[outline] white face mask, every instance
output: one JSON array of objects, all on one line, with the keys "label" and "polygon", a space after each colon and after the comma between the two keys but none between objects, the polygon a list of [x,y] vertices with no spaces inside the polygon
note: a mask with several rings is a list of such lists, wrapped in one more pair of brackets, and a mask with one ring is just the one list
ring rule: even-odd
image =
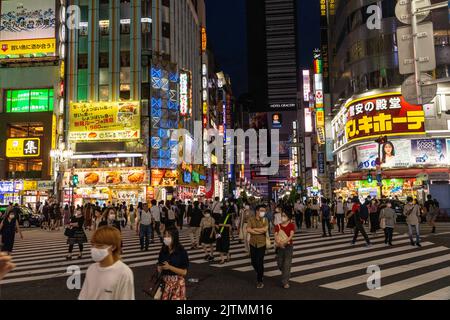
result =
[{"label": "white face mask", "polygon": [[115,220],[115,215],[112,214],[108,216],[109,220]]},{"label": "white face mask", "polygon": [[172,243],[172,238],[170,237],[164,237],[163,241],[166,246],[170,246]]},{"label": "white face mask", "polygon": [[210,214],[205,214],[205,217],[208,218],[210,217]]},{"label": "white face mask", "polygon": [[250,209],[250,206],[249,205],[245,205],[245,209],[248,209],[246,210]]},{"label": "white face mask", "polygon": [[261,218],[265,217],[266,212],[264,211],[263,211],[259,213],[259,215]]},{"label": "white face mask", "polygon": [[387,207],[390,207],[388,208],[392,207],[392,204],[391,203],[387,203]]},{"label": "white face mask", "polygon": [[288,218],[283,216],[281,219],[283,223],[284,221],[284,223],[288,221]]},{"label": "white face mask", "polygon": [[92,248],[91,249],[91,255],[92,259],[96,262],[100,262],[104,260],[109,254],[109,246],[108,248],[100,249],[94,247]]}]

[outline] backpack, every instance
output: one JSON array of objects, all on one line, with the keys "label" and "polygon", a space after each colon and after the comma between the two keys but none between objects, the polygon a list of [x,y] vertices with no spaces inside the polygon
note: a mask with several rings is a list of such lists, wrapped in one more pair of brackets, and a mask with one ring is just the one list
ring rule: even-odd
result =
[{"label": "backpack", "polygon": [[359,215],[361,219],[366,220],[368,219],[369,215],[369,211],[366,204],[362,204],[360,207],[359,211]]}]

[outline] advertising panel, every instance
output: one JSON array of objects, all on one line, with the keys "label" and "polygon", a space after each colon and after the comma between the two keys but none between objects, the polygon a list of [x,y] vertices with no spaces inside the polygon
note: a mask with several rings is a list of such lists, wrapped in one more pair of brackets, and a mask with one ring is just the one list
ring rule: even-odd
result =
[{"label": "advertising panel", "polygon": [[53,89],[27,89],[23,90],[7,90],[5,94],[6,98],[6,113],[19,113],[38,112],[42,112],[53,111],[53,107],[54,101],[53,97],[54,95]]},{"label": "advertising panel", "polygon": [[114,141],[139,139],[141,126],[140,117],[140,107],[139,102],[128,101],[126,102],[95,102],[91,103],[85,102],[70,104],[70,115],[69,140],[74,142],[83,141],[97,141],[114,140]]},{"label": "advertising panel", "polygon": [[400,167],[407,167],[411,165],[411,140],[393,140],[387,142],[382,146],[381,153],[381,163],[383,168]]},{"label": "advertising panel", "polygon": [[406,102],[399,92],[386,94],[363,98],[351,101],[346,104],[347,111],[346,136],[348,142],[377,137],[382,135],[391,136],[405,135],[424,134],[425,130],[424,124],[425,120],[425,116],[421,106],[413,105]]},{"label": "advertising panel", "polygon": [[19,1],[13,0],[1,0],[0,17],[0,59],[5,58],[13,58],[19,55],[45,56],[56,52],[55,28],[56,23],[55,10],[55,0],[23,0]]},{"label": "advertising panel", "polygon": [[411,145],[411,155],[413,164],[420,165],[439,165],[448,164],[447,156],[446,143],[446,139],[419,139],[417,140],[412,140]]},{"label": "advertising panel", "polygon": [[276,113],[272,115],[272,128],[281,128],[282,126],[282,114],[278,113]]},{"label": "advertising panel", "polygon": [[309,101],[309,95],[311,91],[310,78],[310,71],[308,70],[303,70],[302,74],[303,76],[303,98],[305,102]]},{"label": "advertising panel", "polygon": [[152,170],[151,171],[151,185],[155,187],[173,187],[177,185],[178,174],[178,170],[162,170],[154,169]]},{"label": "advertising panel", "polygon": [[39,157],[40,155],[40,138],[13,138],[7,139],[6,148],[6,157],[11,158]]},{"label": "advertising panel", "polygon": [[[74,174],[78,175],[79,182],[78,187],[86,187],[109,186],[144,185],[148,183],[149,173],[143,168],[109,168],[105,169],[75,169]],[[67,171],[64,175],[63,186],[68,188],[70,185],[71,172]]]},{"label": "advertising panel", "polygon": [[374,169],[376,166],[376,160],[378,156],[378,144],[374,143],[358,146],[356,147],[357,159],[357,164],[358,162],[357,168],[360,170],[370,169]]}]

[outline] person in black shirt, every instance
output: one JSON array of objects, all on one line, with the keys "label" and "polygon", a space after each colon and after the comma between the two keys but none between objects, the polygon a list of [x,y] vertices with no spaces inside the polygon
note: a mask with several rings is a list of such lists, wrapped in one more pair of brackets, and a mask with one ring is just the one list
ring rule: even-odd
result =
[{"label": "person in black shirt", "polygon": [[188,253],[181,244],[179,240],[179,234],[176,228],[173,227],[166,230],[164,234],[163,245],[159,254],[158,263],[158,272],[160,272],[163,277],[164,285],[164,289],[161,300],[186,300],[186,291],[185,278],[189,264]]},{"label": "person in black shirt", "polygon": [[435,233],[436,231],[436,227],[435,223],[436,219],[439,214],[439,204],[437,200],[435,199],[433,200],[431,195],[427,195],[427,200],[424,205],[426,213],[426,220],[431,227],[432,225],[432,229],[431,233]]},{"label": "person in black shirt", "polygon": [[191,249],[195,249],[198,248],[199,244],[200,230],[200,224],[202,217],[203,219],[203,214],[200,208],[199,207],[199,202],[195,200],[194,204],[194,208],[192,210],[188,210],[188,217],[189,231],[191,243]]},{"label": "person in black shirt", "polygon": [[82,214],[81,210],[77,210],[74,216],[71,217],[69,227],[70,231],[66,232],[66,236],[68,236],[67,243],[69,246],[69,252],[66,258],[68,260],[72,260],[72,252],[75,244],[78,244],[79,250],[79,254],[78,259],[82,259],[83,248],[83,244],[87,242],[87,238],[85,233],[83,229],[84,222],[84,218]]}]

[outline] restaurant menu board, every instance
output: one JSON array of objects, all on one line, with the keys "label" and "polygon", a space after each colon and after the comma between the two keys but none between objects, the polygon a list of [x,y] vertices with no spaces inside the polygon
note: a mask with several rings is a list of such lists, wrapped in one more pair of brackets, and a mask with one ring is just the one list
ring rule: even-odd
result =
[{"label": "restaurant menu board", "polygon": [[[113,186],[140,185],[148,184],[149,173],[144,169],[128,168],[122,168],[120,169],[75,169],[74,174],[78,175],[79,184],[76,186],[79,187]],[[65,172],[63,185],[66,187],[70,187],[71,172]]]},{"label": "restaurant menu board", "polygon": [[74,142],[83,141],[112,141],[134,140],[140,138],[140,106],[139,102],[128,101],[124,102],[96,102],[92,103],[86,102],[70,104],[70,113],[69,140]]},{"label": "restaurant menu board", "polygon": [[420,165],[431,165],[448,164],[446,139],[422,139],[418,140],[411,140],[411,159],[413,164]]}]

